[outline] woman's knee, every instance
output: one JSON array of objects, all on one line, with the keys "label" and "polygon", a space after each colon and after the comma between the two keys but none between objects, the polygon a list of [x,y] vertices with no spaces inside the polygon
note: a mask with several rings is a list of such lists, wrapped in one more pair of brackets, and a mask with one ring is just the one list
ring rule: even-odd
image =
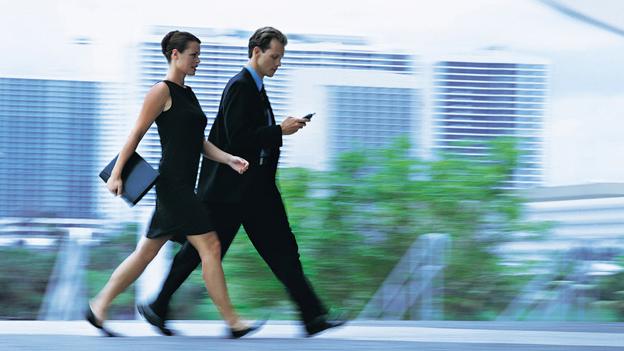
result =
[{"label": "woman's knee", "polygon": [[221,244],[219,239],[216,233],[209,233],[203,238],[204,242],[204,255],[208,255],[210,257],[221,257]]},{"label": "woman's knee", "polygon": [[220,258],[221,254],[221,244],[219,240],[215,234],[214,237],[209,243],[208,248],[210,254],[216,256]]},{"label": "woman's knee", "polygon": [[143,243],[136,248],[134,253],[137,257],[143,261],[150,262],[155,258],[158,253],[160,249],[160,247],[159,246],[151,245]]}]

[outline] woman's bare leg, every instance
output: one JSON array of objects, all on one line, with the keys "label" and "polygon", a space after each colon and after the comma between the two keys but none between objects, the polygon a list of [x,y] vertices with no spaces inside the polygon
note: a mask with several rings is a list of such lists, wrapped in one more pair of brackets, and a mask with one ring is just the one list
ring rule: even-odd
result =
[{"label": "woman's bare leg", "polygon": [[136,248],[114,271],[106,284],[100,291],[95,298],[90,301],[91,308],[96,317],[102,322],[107,319],[107,311],[113,299],[124,291],[140,276],[147,266],[154,258],[165,243],[167,242],[168,238],[156,238],[158,239],[143,238],[138,244]]},{"label": "woman's bare leg", "polygon": [[202,274],[206,287],[211,298],[226,322],[232,329],[237,330],[246,328],[248,326],[241,322],[239,317],[235,312],[228,294],[221,262],[221,251],[220,242],[215,231],[204,234],[187,236],[188,241],[193,245],[200,255],[202,268]]}]

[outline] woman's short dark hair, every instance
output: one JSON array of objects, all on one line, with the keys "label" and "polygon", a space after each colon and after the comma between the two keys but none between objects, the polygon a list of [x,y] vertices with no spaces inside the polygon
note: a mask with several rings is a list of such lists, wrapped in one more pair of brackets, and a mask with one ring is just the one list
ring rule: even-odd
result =
[{"label": "woman's short dark hair", "polygon": [[161,42],[162,52],[166,58],[168,63],[172,62],[171,61],[171,57],[173,49],[177,49],[179,52],[183,52],[186,49],[189,42],[196,42],[201,45],[201,41],[194,35],[188,32],[184,32],[175,30],[170,32],[165,35]]},{"label": "woman's short dark hair", "polygon": [[248,47],[248,57],[251,58],[254,47],[260,47],[262,52],[266,51],[270,46],[270,44],[273,39],[277,39],[282,45],[287,46],[287,37],[283,33],[276,29],[272,27],[264,27],[255,31],[255,33],[250,37]]}]

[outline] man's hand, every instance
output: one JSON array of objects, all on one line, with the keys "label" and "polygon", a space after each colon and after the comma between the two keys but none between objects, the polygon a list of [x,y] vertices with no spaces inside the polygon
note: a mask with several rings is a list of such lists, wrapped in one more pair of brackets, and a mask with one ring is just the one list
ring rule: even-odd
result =
[{"label": "man's hand", "polygon": [[307,125],[305,123],[310,121],[306,119],[291,117],[290,116],[285,119],[282,122],[280,126],[282,130],[282,134],[285,135],[290,135],[295,133],[300,129]]}]

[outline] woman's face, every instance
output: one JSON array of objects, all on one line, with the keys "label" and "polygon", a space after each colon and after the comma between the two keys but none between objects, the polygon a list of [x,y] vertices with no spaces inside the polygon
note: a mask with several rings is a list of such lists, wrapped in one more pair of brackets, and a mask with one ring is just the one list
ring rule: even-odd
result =
[{"label": "woman's face", "polygon": [[183,72],[187,75],[193,76],[196,72],[197,66],[199,65],[200,61],[199,57],[200,53],[200,43],[194,42],[188,42],[186,48],[182,53],[174,49],[172,56],[172,64],[174,64],[177,69]]}]

